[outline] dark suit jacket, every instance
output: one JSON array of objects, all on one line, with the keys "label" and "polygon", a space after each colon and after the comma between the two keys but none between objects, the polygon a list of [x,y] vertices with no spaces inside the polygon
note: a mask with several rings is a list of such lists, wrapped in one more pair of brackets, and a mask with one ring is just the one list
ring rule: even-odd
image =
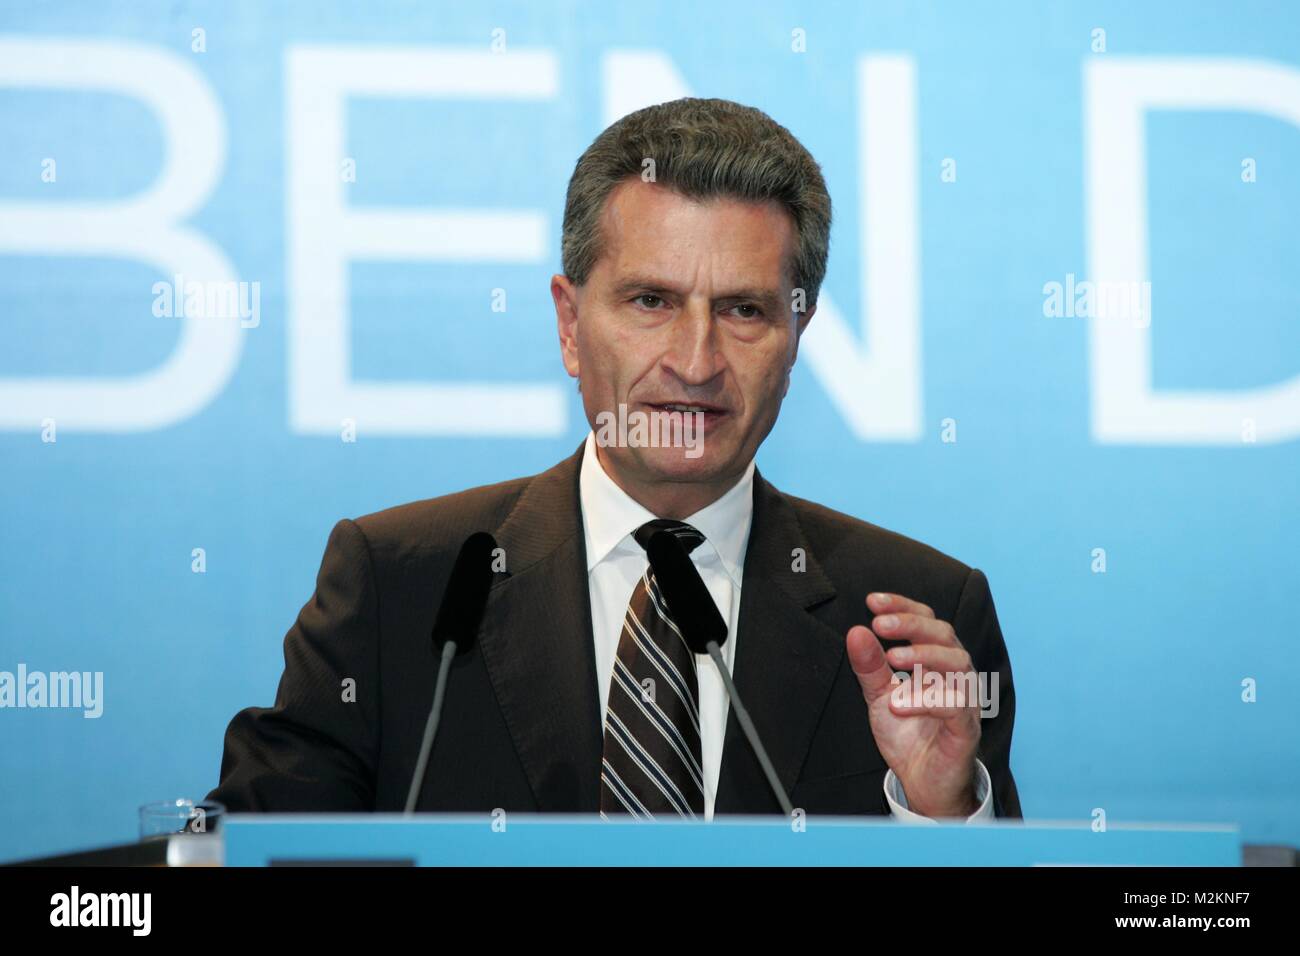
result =
[{"label": "dark suit jacket", "polygon": [[[312,595],[284,640],[285,667],[273,708],[248,708],[235,715],[226,733],[220,783],[208,796],[235,811],[401,811],[413,772],[438,670],[430,633],[459,546],[473,531],[490,530],[505,553],[507,571],[496,575],[476,644],[453,663],[441,722],[418,809],[425,811],[598,812],[602,741],[578,475],[583,447],[543,474],[404,505],[334,526]],[[901,593],[926,603],[953,626],[979,671],[1000,672],[998,716],[983,720],[979,755],[990,772],[998,816],[1021,816],[1009,761],[1015,708],[1010,666],[985,575],[916,541],[776,490],[756,472],[752,526],[743,571],[734,680],[793,804],[812,814],[888,814],[882,787],[887,768],[874,742],[862,693],[847,659],[845,634],[852,625],[871,622],[864,595],[875,590]],[[730,708],[716,799],[716,814],[781,813]],[[796,547],[807,555],[804,569],[792,571]]]}]

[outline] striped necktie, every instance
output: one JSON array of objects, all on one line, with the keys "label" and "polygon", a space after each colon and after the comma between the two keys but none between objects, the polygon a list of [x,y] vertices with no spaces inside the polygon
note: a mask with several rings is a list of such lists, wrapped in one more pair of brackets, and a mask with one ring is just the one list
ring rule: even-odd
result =
[{"label": "striped necktie", "polygon": [[[686,644],[663,599],[651,568],[647,566],[629,601],[618,646],[606,713],[601,781],[600,816],[629,814],[638,820],[659,817],[703,817],[704,808],[698,685],[695,657]],[[706,539],[698,530],[681,522],[657,518],[639,527],[633,536],[644,549],[653,534],[664,529],[676,535],[689,553]]]}]

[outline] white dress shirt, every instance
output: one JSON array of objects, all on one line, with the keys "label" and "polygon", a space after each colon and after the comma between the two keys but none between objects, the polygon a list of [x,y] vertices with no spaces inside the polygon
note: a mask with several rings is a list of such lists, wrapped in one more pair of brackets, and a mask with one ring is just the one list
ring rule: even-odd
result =
[{"label": "white dress shirt", "polygon": [[[645,552],[632,535],[637,528],[657,517],[630,497],[606,474],[598,459],[594,432],[588,434],[580,471],[580,498],[586,549],[596,669],[603,729],[615,659],[629,600],[648,563]],[[721,649],[728,668],[734,672],[743,567],[752,520],[754,464],[752,460],[740,480],[718,500],[684,519],[706,539],[689,554],[727,625],[729,638]],[[723,681],[711,657],[696,654],[699,689],[701,745],[706,821],[713,818],[729,704]],[[885,795],[894,816],[911,822],[932,821],[907,809],[906,799],[892,769],[885,777]],[[966,822],[993,817],[990,780],[984,765],[978,761],[977,795],[983,804]]]}]

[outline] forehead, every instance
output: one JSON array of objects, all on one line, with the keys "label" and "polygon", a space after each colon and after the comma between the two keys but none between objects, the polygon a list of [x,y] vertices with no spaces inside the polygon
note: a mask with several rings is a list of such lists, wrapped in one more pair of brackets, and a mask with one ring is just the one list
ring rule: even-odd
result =
[{"label": "forehead", "polygon": [[596,269],[611,277],[631,273],[671,277],[694,277],[704,268],[714,280],[780,283],[787,281],[797,236],[791,214],[777,201],[758,203],[725,197],[696,201],[667,187],[633,178],[617,185],[607,198],[601,220],[602,251]]}]

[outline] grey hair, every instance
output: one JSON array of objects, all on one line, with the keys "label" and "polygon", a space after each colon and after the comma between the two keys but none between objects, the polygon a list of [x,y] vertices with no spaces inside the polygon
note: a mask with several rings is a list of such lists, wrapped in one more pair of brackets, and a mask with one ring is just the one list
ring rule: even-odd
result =
[{"label": "grey hair", "polygon": [[646,160],[653,160],[654,181],[696,201],[725,197],[759,203],[776,200],[792,216],[798,237],[790,272],[794,288],[804,289],[806,310],[815,306],[826,269],[832,213],[831,201],[818,163],[791,133],[760,110],[723,99],[683,98],[631,112],[604,130],[579,158],[568,186],[562,230],[562,263],[565,275],[578,286],[585,284],[601,252],[600,219],[608,196],[623,180],[642,176]]}]

